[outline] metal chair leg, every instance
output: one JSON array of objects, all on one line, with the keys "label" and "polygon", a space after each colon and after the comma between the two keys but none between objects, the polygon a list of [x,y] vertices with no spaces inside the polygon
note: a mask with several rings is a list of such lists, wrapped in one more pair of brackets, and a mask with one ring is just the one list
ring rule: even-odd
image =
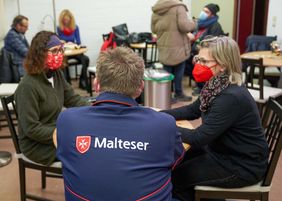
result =
[{"label": "metal chair leg", "polygon": [[46,172],[47,171],[43,170],[41,172],[41,181],[42,189],[45,189],[46,187]]},{"label": "metal chair leg", "polygon": [[[92,82],[92,75],[94,74],[90,73],[89,74],[89,89],[90,97],[94,96],[93,95]],[[95,78],[95,75],[94,76]]]},{"label": "metal chair leg", "polygon": [[23,163],[19,161],[19,168],[20,184],[20,191],[21,201],[26,201],[26,179],[25,168]]},{"label": "metal chair leg", "polygon": [[78,78],[78,72],[77,65],[75,65],[75,79],[77,82]]}]

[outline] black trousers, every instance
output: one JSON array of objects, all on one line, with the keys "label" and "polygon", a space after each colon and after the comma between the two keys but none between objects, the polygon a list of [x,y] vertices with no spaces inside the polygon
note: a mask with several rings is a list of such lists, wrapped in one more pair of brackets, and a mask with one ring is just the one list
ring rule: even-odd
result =
[{"label": "black trousers", "polygon": [[[173,193],[173,197],[174,197],[183,201],[193,201],[195,198],[195,194],[194,187],[197,185],[206,185],[210,186],[232,188],[241,187],[245,186],[250,185],[247,181],[240,178],[233,173],[229,171],[223,166],[214,160],[206,150],[204,149],[197,150],[192,148],[188,150],[181,164],[180,163],[172,173]],[[215,201],[213,198],[209,200]]]}]

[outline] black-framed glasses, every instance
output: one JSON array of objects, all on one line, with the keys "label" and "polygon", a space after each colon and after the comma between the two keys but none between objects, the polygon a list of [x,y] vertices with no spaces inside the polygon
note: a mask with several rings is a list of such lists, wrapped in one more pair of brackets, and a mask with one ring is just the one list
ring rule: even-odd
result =
[{"label": "black-framed glasses", "polygon": [[48,52],[54,55],[59,54],[63,54],[64,53],[64,49],[61,47],[62,48],[57,48],[50,50],[48,50]]},{"label": "black-framed glasses", "polygon": [[201,58],[198,56],[194,56],[193,61],[195,63],[200,63],[201,65],[205,65],[211,62],[216,62],[216,60],[207,60],[203,58]]}]

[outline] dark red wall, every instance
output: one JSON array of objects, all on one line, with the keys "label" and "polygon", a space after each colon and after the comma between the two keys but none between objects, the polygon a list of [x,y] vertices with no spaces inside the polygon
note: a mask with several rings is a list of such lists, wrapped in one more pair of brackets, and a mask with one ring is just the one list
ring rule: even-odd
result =
[{"label": "dark red wall", "polygon": [[247,37],[251,34],[252,34],[253,16],[253,14],[254,0],[238,0],[238,6],[237,21],[239,22],[237,27],[237,31],[238,35],[237,37],[238,43],[242,54],[245,50],[245,42]]}]

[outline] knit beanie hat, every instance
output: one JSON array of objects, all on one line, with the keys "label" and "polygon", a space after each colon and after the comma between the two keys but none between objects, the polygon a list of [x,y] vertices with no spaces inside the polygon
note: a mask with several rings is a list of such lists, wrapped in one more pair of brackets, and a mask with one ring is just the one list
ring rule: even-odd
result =
[{"label": "knit beanie hat", "polygon": [[220,7],[216,4],[210,3],[211,4],[207,4],[205,7],[209,9],[213,15],[217,15],[215,14],[220,11]]}]

